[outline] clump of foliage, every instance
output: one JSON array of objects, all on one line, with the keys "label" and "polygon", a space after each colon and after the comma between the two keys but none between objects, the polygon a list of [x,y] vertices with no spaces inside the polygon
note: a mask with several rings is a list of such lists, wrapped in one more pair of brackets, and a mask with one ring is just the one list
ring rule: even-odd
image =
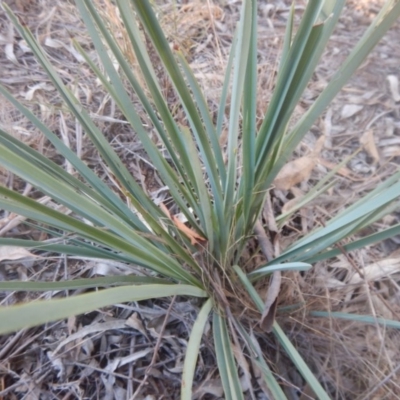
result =
[{"label": "clump of foliage", "polygon": [[[294,243],[266,265],[248,274],[241,264],[241,256],[253,233],[269,188],[280,170],[315,121],[399,15],[399,1],[388,1],[359,42],[311,107],[293,127],[290,123],[292,114],[314,71],[342,11],[345,1],[317,0],[308,2],[298,29],[293,31],[294,5],[290,12],[273,96],[261,124],[256,124],[257,74],[257,0],[244,0],[228,63],[216,122],[210,113],[206,99],[189,66],[179,50],[171,49],[148,0],[135,1],[115,0],[143,76],[144,88],[127,61],[120,47],[90,0],[75,0],[102,64],[101,70],[76,42],[77,47],[137,135],[173,200],[172,212],[156,205],[131,175],[78,100],[66,86],[31,33],[7,7],[2,5],[69,108],[99,152],[119,190],[116,194],[72,151],[34,115],[0,85],[0,93],[40,130],[58,151],[74,167],[74,175],[0,129],[0,164],[73,213],[65,214],[5,187],[0,187],[0,204],[2,208],[26,217],[54,239],[40,242],[1,238],[0,244],[25,247],[44,251],[121,261],[151,271],[149,276],[130,275],[51,283],[41,282],[1,282],[0,290],[47,290],[81,288],[106,288],[71,297],[47,301],[40,301],[0,308],[0,333],[6,333],[118,303],[178,295],[192,296],[204,299],[189,340],[182,379],[182,398],[190,400],[197,357],[204,328],[211,314],[218,367],[227,399],[243,399],[232,343],[232,337],[240,338],[247,352],[261,372],[273,398],[286,398],[279,380],[266,360],[246,320],[240,316],[244,305],[253,311],[253,320],[275,336],[317,397],[323,399],[330,398],[274,318],[274,296],[267,296],[269,304],[264,303],[253,285],[259,280],[283,270],[307,270],[314,262],[332,257],[340,253],[335,244],[389,213],[400,193],[400,171],[389,178],[373,191],[311,233]],[[147,50],[141,26],[157,53],[179,98],[189,126],[182,126],[175,121],[161,90]],[[348,251],[399,233],[399,225],[346,245]],[[145,125],[130,97],[132,90],[136,95],[163,149],[149,137],[149,126]],[[229,110],[227,149],[220,148],[220,140],[226,106]],[[187,222],[183,224],[175,217],[178,212],[183,214]],[[229,89],[232,97],[227,105]]]}]

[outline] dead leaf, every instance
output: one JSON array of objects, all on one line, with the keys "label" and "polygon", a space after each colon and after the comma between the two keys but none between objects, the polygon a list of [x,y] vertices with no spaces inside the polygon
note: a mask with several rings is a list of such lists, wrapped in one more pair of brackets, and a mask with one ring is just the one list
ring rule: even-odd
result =
[{"label": "dead leaf", "polygon": [[249,392],[253,400],[255,400],[254,393],[254,389],[252,385],[249,365],[244,355],[241,347],[236,343],[231,345],[232,347],[235,358],[243,373],[240,379],[241,388],[243,392]]},{"label": "dead leaf", "polygon": [[[8,216],[0,220],[0,236],[2,236],[9,231],[19,225],[22,221],[26,220],[26,217],[21,216],[11,213]],[[51,198],[49,196],[45,196],[36,201],[42,204],[47,204],[51,202]],[[27,196],[31,187],[30,185],[25,189],[23,194]]]},{"label": "dead leaf", "polygon": [[108,364],[104,369],[105,372],[112,373],[118,368],[129,363],[139,360],[139,359],[144,357],[148,354],[154,350],[150,347],[140,351],[137,351],[124,357],[117,357],[110,360],[109,360]]},{"label": "dead leaf", "polygon": [[54,89],[49,85],[48,86],[45,82],[41,82],[39,83],[29,87],[27,91],[27,92],[20,94],[24,95],[25,99],[29,101],[33,100],[35,96],[36,91],[41,90],[43,90],[50,91]]},{"label": "dead leaf", "polygon": [[381,298],[377,296],[371,296],[371,300],[374,306],[375,310],[375,312],[381,317],[388,319],[392,319],[393,317],[393,313],[390,306]]},{"label": "dead leaf", "polygon": [[363,107],[362,105],[352,104],[346,104],[342,109],[341,114],[341,118],[344,119],[349,118],[353,116],[357,113],[363,109]]},{"label": "dead leaf", "polygon": [[200,244],[205,242],[206,240],[205,238],[195,232],[195,231],[188,227],[178,219],[173,216],[172,215],[172,220],[178,229],[182,232],[187,236],[188,236],[190,240],[192,245]]},{"label": "dead leaf", "polygon": [[[347,168],[346,167],[342,167],[336,172],[340,175],[350,179],[354,180],[354,178],[351,171]],[[331,170],[336,168],[337,166],[337,164],[333,163],[322,158],[318,158],[318,163],[322,165]]]},{"label": "dead leaf", "polygon": [[226,144],[228,136],[228,130],[226,129],[225,128],[222,132],[220,137],[219,140],[220,147],[223,148]]},{"label": "dead leaf", "polygon": [[59,343],[56,348],[52,353],[52,356],[54,356],[65,346],[69,343],[76,340],[83,341],[83,338],[90,334],[100,332],[104,332],[108,330],[119,329],[126,328],[126,321],[123,319],[110,319],[109,321],[101,323],[93,323],[84,327],[79,329],[77,332],[70,335]]},{"label": "dead leaf", "polygon": [[388,158],[400,156],[400,148],[397,146],[391,146],[389,147],[384,147],[382,151],[383,155],[383,157]]},{"label": "dead leaf", "polygon": [[263,215],[266,221],[269,230],[274,232],[278,232],[278,229],[275,218],[271,201],[270,195],[268,193],[264,206]]},{"label": "dead leaf", "polygon": [[288,212],[292,209],[296,207],[299,202],[304,196],[304,194],[302,190],[296,187],[292,187],[291,190],[291,191],[294,196],[294,198],[285,203],[283,207],[282,208],[281,213],[284,214]]},{"label": "dead leaf", "polygon": [[38,257],[34,255],[24,248],[20,247],[10,246],[0,246],[0,261],[7,260],[18,260],[28,258],[35,258]]},{"label": "dead leaf", "polygon": [[67,323],[68,335],[69,335],[73,334],[76,330],[76,316],[72,316],[67,319]]},{"label": "dead leaf", "polygon": [[326,138],[325,135],[321,135],[316,142],[313,149],[312,154],[313,157],[318,157],[324,147]]},{"label": "dead leaf", "polygon": [[134,312],[126,321],[126,325],[127,325],[137,330],[145,336],[147,337],[147,333],[140,318],[139,319],[138,313]]},{"label": "dead leaf", "polygon": [[8,33],[7,42],[5,48],[5,54],[7,59],[16,64],[18,64],[18,62],[14,52],[14,28],[12,24],[9,24],[8,29]]},{"label": "dead leaf", "polygon": [[324,146],[329,149],[332,149],[332,118],[333,112],[332,108],[329,108],[326,113],[324,120],[323,127],[325,142],[324,141]]},{"label": "dead leaf", "polygon": [[281,285],[281,272],[277,271],[272,274],[271,282],[268,289],[267,296],[265,301],[264,310],[261,318],[260,323],[261,328],[267,332],[271,332],[273,323],[274,323],[277,303],[277,298],[279,294]]},{"label": "dead leaf", "polygon": [[386,259],[367,265],[362,269],[363,277],[360,276],[358,272],[349,280],[348,284],[357,284],[363,282],[365,278],[368,281],[374,282],[394,274],[400,272],[400,259],[393,258],[391,259]]},{"label": "dead leaf", "polygon": [[399,81],[396,75],[389,75],[388,74],[387,79],[389,82],[390,89],[392,97],[395,102],[399,102],[400,100],[399,85]]},{"label": "dead leaf", "polygon": [[275,188],[281,190],[289,190],[295,185],[301,182],[308,180],[314,167],[316,163],[316,157],[305,156],[292,161],[285,165],[281,170],[277,176],[274,181]]},{"label": "dead leaf", "polygon": [[203,237],[180,221],[178,217],[176,216],[171,215],[169,211],[166,206],[162,203],[160,203],[160,207],[169,219],[171,219],[175,226],[183,233],[188,237],[192,245],[201,244],[205,245],[203,244],[208,240]]},{"label": "dead leaf", "polygon": [[262,252],[267,260],[267,261],[271,261],[274,257],[274,250],[270,239],[270,235],[268,235],[259,219],[257,221],[254,227],[254,231],[256,234],[258,242],[261,248]]},{"label": "dead leaf", "polygon": [[374,162],[374,163],[378,163],[380,159],[379,153],[376,146],[372,129],[369,129],[362,135],[360,139],[360,143],[363,147],[366,152],[373,158]]},{"label": "dead leaf", "polygon": [[63,361],[61,357],[53,355],[55,354],[49,350],[46,353],[47,356],[54,369],[60,371],[57,373],[57,377],[59,378],[64,377],[65,379],[65,366]]},{"label": "dead leaf", "polygon": [[216,397],[217,398],[222,398],[223,394],[223,389],[221,381],[218,379],[211,379],[210,375],[208,375],[200,384],[198,387],[193,390],[192,399],[194,400],[203,398],[206,394],[211,394],[211,395]]}]

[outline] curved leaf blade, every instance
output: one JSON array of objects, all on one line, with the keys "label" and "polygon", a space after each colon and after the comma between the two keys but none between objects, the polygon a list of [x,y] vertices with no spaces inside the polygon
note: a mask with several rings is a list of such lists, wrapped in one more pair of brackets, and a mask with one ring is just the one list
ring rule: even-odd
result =
[{"label": "curved leaf blade", "polygon": [[182,376],[181,391],[181,400],[192,400],[192,388],[195,370],[200,347],[200,345],[204,329],[208,319],[209,314],[212,308],[212,301],[210,298],[202,307],[193,326],[187,347],[186,352]]},{"label": "curved leaf blade", "polygon": [[237,367],[235,361],[229,336],[225,320],[216,312],[213,313],[213,330],[218,366],[224,390],[225,396],[227,399],[238,400],[244,400],[243,393],[238,375]]},{"label": "curved leaf blade", "polygon": [[20,329],[27,328],[91,311],[99,308],[108,306],[119,303],[179,295],[184,295],[198,297],[206,297],[207,293],[196,287],[188,285],[176,285],[152,284],[154,285],[130,286],[126,286],[102,290],[86,294],[61,299],[45,301],[42,300],[19,305],[4,307],[0,307],[0,334],[6,334]]},{"label": "curved leaf blade", "polygon": [[124,276],[110,276],[94,278],[80,279],[76,279],[69,281],[48,282],[22,281],[4,281],[0,282],[0,290],[7,291],[43,292],[50,291],[81,289],[87,289],[92,288],[112,286],[152,284],[171,284],[173,283],[160,278],[149,277],[143,276],[128,275]]},{"label": "curved leaf blade", "polygon": [[374,325],[378,324],[388,328],[400,329],[400,321],[393,320],[389,320],[385,318],[363,315],[339,312],[310,311],[309,315],[316,317],[330,318],[334,318],[350,320],[355,322],[359,322],[367,324],[374,324]]}]

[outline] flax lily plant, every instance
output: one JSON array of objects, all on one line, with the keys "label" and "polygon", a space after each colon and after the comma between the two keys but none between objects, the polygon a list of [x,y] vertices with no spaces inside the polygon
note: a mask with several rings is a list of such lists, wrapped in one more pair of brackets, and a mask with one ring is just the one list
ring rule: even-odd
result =
[{"label": "flax lily plant", "polygon": [[[121,261],[151,271],[147,276],[132,275],[57,282],[0,282],[0,290],[43,291],[83,288],[102,288],[71,297],[45,301],[37,301],[0,308],[0,333],[7,333],[119,303],[177,295],[192,296],[204,299],[190,336],[182,377],[182,399],[191,399],[194,374],[204,328],[211,320],[220,377],[227,399],[244,399],[236,356],[231,341],[239,339],[245,352],[259,369],[272,398],[285,399],[282,382],[265,358],[250,327],[242,321],[234,309],[246,297],[261,318],[266,306],[253,285],[273,271],[307,269],[313,263],[339,254],[335,244],[393,210],[400,192],[400,171],[386,180],[370,193],[311,233],[284,250],[280,256],[248,275],[240,265],[241,255],[253,232],[271,184],[286,161],[316,120],[400,14],[400,1],[388,1],[314,103],[295,125],[290,124],[291,116],[314,71],[342,11],[344,0],[309,0],[296,32],[293,27],[294,5],[289,16],[273,96],[260,126],[256,124],[257,70],[257,0],[244,0],[232,46],[216,119],[210,114],[206,99],[189,66],[180,52],[171,48],[148,0],[115,0],[143,77],[140,82],[91,0],[75,0],[101,62],[101,69],[76,42],[77,48],[115,102],[137,136],[173,200],[171,212],[156,205],[131,175],[78,100],[66,86],[31,33],[4,3],[4,9],[46,72],[71,112],[95,146],[119,188],[117,195],[72,151],[29,110],[16,100],[4,87],[0,86],[0,94],[15,106],[48,140],[74,169],[73,175],[0,129],[0,164],[70,211],[64,214],[6,187],[0,186],[0,207],[27,218],[54,239],[49,241],[0,238],[0,245],[20,246],[41,251]],[[160,87],[144,39],[144,32],[158,56],[178,96],[188,125],[183,127],[175,121]],[[274,319],[270,329],[317,398],[328,399],[327,393]],[[398,225],[346,245],[349,251],[400,233]],[[130,96],[133,91],[136,95],[158,139],[158,145],[153,141]],[[220,147],[225,109],[229,108],[227,149]],[[174,215],[178,212],[185,216],[185,225],[177,223]]]}]

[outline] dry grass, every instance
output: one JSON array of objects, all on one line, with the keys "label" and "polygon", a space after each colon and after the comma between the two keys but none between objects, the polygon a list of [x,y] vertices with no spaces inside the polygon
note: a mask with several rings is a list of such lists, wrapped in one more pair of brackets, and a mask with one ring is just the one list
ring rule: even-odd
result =
[{"label": "dry grass", "polygon": [[[137,398],[156,399],[177,399],[187,339],[199,305],[185,299],[177,299],[168,315],[168,300],[121,305],[0,338],[0,396],[6,399],[79,398],[130,399],[147,373],[147,381]],[[397,239],[393,239],[347,256],[343,254],[329,263],[315,265],[307,274],[284,274],[279,306],[298,305],[297,310],[279,313],[279,321],[335,399],[398,399],[400,370],[399,333],[382,327],[326,318],[310,318],[309,310],[326,310],[375,315],[399,320],[400,308],[400,256]],[[272,190],[264,216],[274,255],[298,237],[309,231],[369,190],[397,168],[400,158],[400,111],[394,85],[387,76],[399,76],[400,27],[397,23],[368,59],[357,74],[335,100],[296,151],[296,157],[307,157],[315,150],[319,136],[325,137],[308,175],[291,188]],[[7,0],[32,29],[70,89],[78,95],[135,177],[142,182],[155,201],[166,200],[167,193],[130,129],[122,120],[119,112],[71,45],[70,37],[74,37],[89,53],[94,50],[73,5],[67,2]],[[171,44],[182,49],[206,93],[210,109],[215,113],[232,35],[240,6],[240,1],[194,1],[180,5],[175,2],[158,2],[158,12]],[[8,87],[18,99],[27,104],[105,179],[109,179],[100,159],[76,122],[62,104],[57,94],[5,16],[0,14],[0,63],[2,67],[0,82]],[[377,11],[379,4],[370,2],[350,2],[315,75],[296,111],[298,117],[309,107]],[[44,255],[31,262],[16,260],[0,266],[0,279],[33,279],[52,280],[110,274],[125,274],[129,271],[123,264]],[[259,52],[260,94],[258,101],[259,116],[264,113],[270,98],[288,10],[288,2],[279,1],[273,5],[261,3],[260,10]],[[331,191],[300,211],[276,233],[270,215],[290,207],[335,165],[358,149],[358,153],[337,176],[337,182]],[[206,332],[196,375],[195,398],[217,398],[222,396],[210,335]],[[0,125],[48,156],[56,157],[54,151],[32,127],[6,104],[0,102]],[[307,399],[307,387],[299,394],[303,381],[271,338],[264,334],[260,338],[279,374],[298,387],[287,387],[288,397],[295,399]],[[3,212],[0,221],[0,235],[12,237],[36,237],[37,233],[20,218]],[[120,31],[120,20],[111,2],[103,1],[103,10],[133,66],[136,60],[127,46],[127,39]],[[163,72],[158,70],[161,83],[177,119],[184,121],[175,96]],[[35,196],[41,195],[1,169],[0,182]],[[255,241],[244,259],[249,269],[264,262]],[[2,294],[2,305],[29,299],[26,294]],[[392,215],[375,228],[395,224],[399,215]],[[160,349],[151,369],[147,370],[159,340]],[[253,384],[258,398],[265,398],[255,378]],[[62,296],[67,293],[45,293],[34,297]],[[300,5],[296,14],[297,19],[303,9]],[[260,292],[266,291],[267,286],[259,286]]]}]

